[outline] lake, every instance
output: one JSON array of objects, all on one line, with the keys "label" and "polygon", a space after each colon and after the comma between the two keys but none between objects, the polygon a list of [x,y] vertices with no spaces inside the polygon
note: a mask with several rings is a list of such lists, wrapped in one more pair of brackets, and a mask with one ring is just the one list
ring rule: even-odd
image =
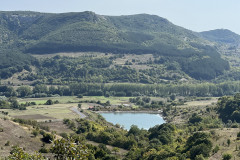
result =
[{"label": "lake", "polygon": [[125,127],[123,128],[129,130],[132,124],[133,125],[137,125],[138,127],[139,128],[148,129],[156,125],[159,125],[165,123],[165,122],[162,117],[158,114],[145,113],[121,112],[109,112],[105,113],[100,113],[107,121],[112,123],[115,124],[119,124]]}]

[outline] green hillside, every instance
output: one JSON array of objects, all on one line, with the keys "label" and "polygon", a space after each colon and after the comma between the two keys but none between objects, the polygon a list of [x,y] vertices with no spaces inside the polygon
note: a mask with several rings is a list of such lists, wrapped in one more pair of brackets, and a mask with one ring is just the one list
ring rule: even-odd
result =
[{"label": "green hillside", "polygon": [[196,33],[173,24],[167,20],[158,16],[143,14],[127,16],[104,16],[98,15],[92,12],[70,13],[54,14],[30,12],[0,12],[0,31],[2,36],[0,36],[0,48],[14,48],[20,52],[34,54],[40,54],[64,52],[90,52],[88,51],[121,54],[152,54],[159,59],[163,57],[168,59],[170,63],[178,63],[179,69],[196,79],[212,79],[223,73],[223,71],[229,69],[228,62],[222,59],[216,49],[211,47],[209,42],[199,37]]},{"label": "green hillside", "polygon": [[240,35],[237,34],[229,30],[225,29],[217,29],[215,30],[207,31],[199,33],[203,36],[203,37],[211,41],[213,41],[217,42],[230,44],[235,45],[239,45],[240,41]]}]

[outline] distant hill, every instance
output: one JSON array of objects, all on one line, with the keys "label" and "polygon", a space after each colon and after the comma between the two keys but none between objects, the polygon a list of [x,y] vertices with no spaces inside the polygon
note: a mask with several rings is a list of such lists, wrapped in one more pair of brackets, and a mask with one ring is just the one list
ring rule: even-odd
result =
[{"label": "distant hill", "polygon": [[129,54],[133,53],[138,54],[143,54],[150,53],[160,57],[166,57],[172,61],[180,64],[182,70],[194,78],[199,79],[211,79],[223,73],[223,71],[229,68],[228,62],[220,58],[219,54],[214,47],[210,46],[208,41],[202,38],[197,34],[191,31],[175,25],[163,18],[153,15],[142,14],[126,16],[106,16],[98,15],[92,12],[87,12],[77,13],[67,13],[57,14],[30,12],[0,12],[0,48],[9,49],[9,48],[17,50],[22,53],[41,54],[63,52],[69,52],[90,51],[99,52],[122,53]]},{"label": "distant hill", "polygon": [[225,29],[217,29],[215,30],[207,31],[199,33],[203,36],[203,37],[210,41],[214,41],[220,43],[218,42],[222,43],[225,43],[233,45],[239,45],[240,43],[240,35],[237,34],[229,30]]}]

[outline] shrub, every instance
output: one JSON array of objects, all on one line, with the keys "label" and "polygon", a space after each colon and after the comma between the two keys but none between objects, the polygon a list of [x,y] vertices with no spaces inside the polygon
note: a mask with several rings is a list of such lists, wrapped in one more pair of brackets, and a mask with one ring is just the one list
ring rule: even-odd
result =
[{"label": "shrub", "polygon": [[48,102],[45,103],[45,105],[53,105],[55,103],[50,99],[46,101]]},{"label": "shrub", "polygon": [[230,160],[232,157],[232,155],[230,154],[224,154],[222,157],[223,160]]}]

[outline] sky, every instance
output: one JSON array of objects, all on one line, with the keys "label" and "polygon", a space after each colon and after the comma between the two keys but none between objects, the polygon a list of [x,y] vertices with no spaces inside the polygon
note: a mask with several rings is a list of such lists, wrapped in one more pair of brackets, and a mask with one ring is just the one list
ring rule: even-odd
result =
[{"label": "sky", "polygon": [[206,31],[216,29],[228,29],[236,33],[240,34],[240,0],[0,0],[0,11],[33,11],[54,13],[73,12],[93,11],[97,14],[104,15],[128,15],[144,13],[149,14],[157,15],[167,19],[173,23],[179,26],[198,32],[202,31]]}]

